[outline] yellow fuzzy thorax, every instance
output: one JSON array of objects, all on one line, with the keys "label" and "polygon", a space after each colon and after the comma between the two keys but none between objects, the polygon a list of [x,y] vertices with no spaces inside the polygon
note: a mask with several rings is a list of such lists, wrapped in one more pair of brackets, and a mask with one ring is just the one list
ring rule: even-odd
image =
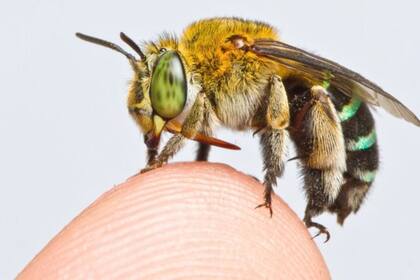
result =
[{"label": "yellow fuzzy thorax", "polygon": [[[194,71],[202,72],[206,74],[212,73],[211,77],[215,79],[220,78],[232,70],[235,64],[241,64],[241,60],[245,68],[245,60],[249,63],[248,67],[257,72],[260,65],[256,62],[262,60],[251,53],[244,54],[242,50],[236,48],[226,39],[233,35],[237,35],[241,36],[251,43],[256,39],[264,38],[267,39],[278,39],[277,32],[269,25],[257,22],[231,18],[217,18],[213,19],[203,20],[194,23],[187,27],[182,36],[179,45],[179,50],[183,54],[188,65],[192,66]],[[242,71],[246,74],[248,72]]]},{"label": "yellow fuzzy thorax", "polygon": [[272,27],[266,24],[258,22],[233,18],[214,18],[212,19],[200,20],[187,27],[180,39],[178,48],[185,58],[187,68],[193,72],[201,76],[203,85],[206,90],[214,92],[216,96],[227,93],[233,94],[246,88],[255,81],[259,81],[265,74],[265,68],[276,67],[271,61],[265,61],[251,52],[245,53],[236,47],[230,42],[226,40],[234,35],[238,35],[246,39],[247,43],[252,44],[255,39],[273,39],[278,40],[278,36],[276,30]]},{"label": "yellow fuzzy thorax", "polygon": [[225,57],[233,49],[230,43],[225,40],[235,34],[247,39],[250,44],[256,39],[268,39],[279,40],[276,30],[272,27],[264,23],[254,21],[231,18],[214,18],[212,19],[205,19],[193,23],[185,29],[179,43],[179,51],[184,54],[184,56],[188,64],[201,63],[219,56],[223,62]]}]

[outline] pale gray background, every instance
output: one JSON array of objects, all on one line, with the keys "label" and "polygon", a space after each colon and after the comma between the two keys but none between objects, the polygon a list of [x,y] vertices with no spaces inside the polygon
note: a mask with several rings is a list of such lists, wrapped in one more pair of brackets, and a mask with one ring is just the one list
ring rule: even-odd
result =
[{"label": "pale gray background", "polygon": [[[125,58],[114,52],[82,42],[73,35],[77,30],[118,42],[118,32],[123,31],[137,39],[152,39],[165,30],[179,33],[191,21],[205,17],[233,15],[266,21],[279,28],[284,40],[337,61],[363,74],[387,89],[420,115],[420,62],[419,7],[416,1],[353,1],[262,1],[214,1],[192,1],[120,1],[110,4],[103,1],[11,1],[0,3],[0,29],[1,39],[0,64],[1,97],[0,112],[0,279],[12,279],[58,231],[102,193],[137,172],[144,164],[144,147],[136,127],[128,115],[125,105],[127,82],[131,75],[131,70]],[[332,240],[325,245],[317,240],[334,279],[418,279],[420,274],[419,245],[419,157],[420,129],[379,110],[376,114],[382,166],[368,201],[357,216],[350,217],[344,228],[339,227],[332,216],[326,215],[317,220],[330,228]],[[248,133],[233,133],[223,130],[218,135],[241,146],[244,150],[237,152],[214,149],[209,160],[227,163],[242,171],[261,177],[261,163],[257,141]],[[289,163],[284,177],[279,182],[278,192],[298,214],[302,215],[305,203],[295,163]],[[189,144],[175,160],[190,160],[195,146]]]}]

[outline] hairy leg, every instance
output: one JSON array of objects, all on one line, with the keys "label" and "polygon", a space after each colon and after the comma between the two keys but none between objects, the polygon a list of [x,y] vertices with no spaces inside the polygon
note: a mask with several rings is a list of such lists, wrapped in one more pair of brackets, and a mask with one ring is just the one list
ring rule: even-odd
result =
[{"label": "hairy leg", "polygon": [[301,161],[304,180],[304,186],[307,196],[308,202],[305,212],[304,221],[307,227],[315,227],[319,229],[319,233],[316,236],[322,233],[327,235],[327,241],[330,235],[325,227],[312,221],[312,218],[324,212],[334,201],[337,197],[343,182],[343,174],[346,169],[346,155],[343,135],[340,122],[336,111],[327,93],[323,87],[319,86],[314,86],[309,90],[305,91],[294,96],[291,106],[294,116],[292,132],[292,138],[296,145],[298,153],[298,157]]},{"label": "hairy leg", "polygon": [[284,130],[268,128],[262,133],[260,141],[262,148],[264,171],[265,171],[264,180],[263,184],[265,188],[264,193],[264,202],[256,207],[261,207],[263,206],[269,209],[270,213],[272,217],[271,198],[273,191],[273,186],[277,185],[277,177],[280,177],[283,173],[284,169],[284,165],[283,158],[287,136],[287,132]]},{"label": "hairy leg", "polygon": [[285,152],[288,133],[285,129],[289,124],[289,109],[287,95],[283,84],[280,77],[276,76],[273,76],[270,81],[268,91],[268,97],[266,115],[266,128],[262,130],[260,142],[261,143],[265,175],[264,176],[264,183],[265,188],[264,193],[264,202],[256,207],[261,207],[263,206],[269,209],[271,215],[272,215],[271,202],[271,196],[273,192],[273,188],[277,183],[277,177],[281,176],[284,170],[284,166],[283,157]]}]

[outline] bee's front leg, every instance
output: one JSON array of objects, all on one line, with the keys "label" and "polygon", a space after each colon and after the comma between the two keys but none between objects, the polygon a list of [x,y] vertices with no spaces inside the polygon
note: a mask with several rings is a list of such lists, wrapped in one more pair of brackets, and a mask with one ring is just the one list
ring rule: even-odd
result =
[{"label": "bee's front leg", "polygon": [[262,130],[260,142],[262,147],[263,161],[265,173],[264,180],[265,191],[264,192],[264,203],[257,206],[257,208],[263,206],[269,209],[272,216],[271,197],[273,191],[273,187],[276,183],[277,177],[281,176],[284,170],[284,166],[283,157],[286,147],[285,147],[288,134],[285,128],[287,128],[289,124],[289,109],[287,96],[285,88],[279,76],[273,76],[270,81],[268,91],[268,100],[266,112],[266,128]]},{"label": "bee's front leg", "polygon": [[[148,165],[152,163],[156,158],[156,157],[158,154],[159,143],[157,143],[156,147],[150,148],[152,147],[147,147],[147,163]],[[144,139],[145,144],[147,142],[147,138],[145,134]]]},{"label": "bee's front leg", "polygon": [[184,144],[187,138],[192,138],[201,128],[203,121],[204,116],[204,112],[206,108],[205,104],[207,99],[203,93],[198,95],[190,112],[186,118],[182,126],[181,132],[174,135],[170,138],[162,150],[155,159],[150,162],[141,172],[142,173],[149,171],[162,166],[164,164],[180,150]]},{"label": "bee's front leg", "polygon": [[[150,104],[147,100],[143,98],[139,103],[130,104],[128,107],[128,110],[130,114],[136,121],[137,122],[141,124],[143,122],[140,120],[150,120],[151,123],[152,118],[153,110]],[[148,145],[146,143],[147,148],[147,164],[149,164],[153,162],[153,161],[156,157],[158,153],[159,146],[159,142],[156,142],[155,145]],[[144,143],[148,142],[148,138],[146,134],[144,136]]]}]

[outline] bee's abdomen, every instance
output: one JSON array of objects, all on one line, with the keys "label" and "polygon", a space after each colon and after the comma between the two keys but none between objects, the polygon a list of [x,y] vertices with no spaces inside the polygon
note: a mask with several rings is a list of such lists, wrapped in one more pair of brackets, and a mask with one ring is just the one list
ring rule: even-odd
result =
[{"label": "bee's abdomen", "polygon": [[376,173],[379,166],[379,158],[376,133],[374,120],[368,106],[362,102],[358,97],[349,97],[334,88],[330,88],[329,91],[332,96],[332,100],[338,113],[340,119],[346,147],[346,160],[347,170],[345,174],[346,183],[343,185],[339,195],[335,203],[329,210],[338,214],[338,222],[343,223],[345,218],[352,212],[357,212],[375,178]]},{"label": "bee's abdomen", "polygon": [[345,141],[347,157],[347,173],[356,178],[367,183],[372,183],[379,165],[378,149],[377,144],[377,137],[375,127],[374,119],[367,105],[363,103],[356,97],[349,97],[333,89],[332,91],[333,101],[341,121],[342,128]]}]

